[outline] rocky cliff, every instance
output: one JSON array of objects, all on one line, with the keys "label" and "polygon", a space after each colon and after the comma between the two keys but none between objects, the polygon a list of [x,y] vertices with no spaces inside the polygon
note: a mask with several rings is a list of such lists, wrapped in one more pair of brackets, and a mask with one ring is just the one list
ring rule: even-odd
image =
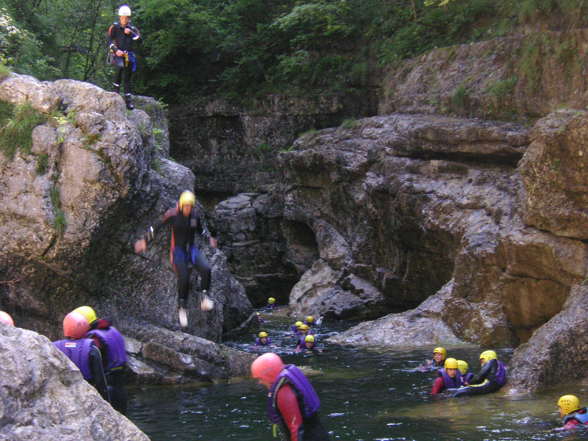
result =
[{"label": "rocky cliff", "polygon": [[379,113],[403,112],[448,113],[466,116],[506,119],[531,119],[544,116],[553,111],[563,108],[575,108],[584,109],[588,104],[588,82],[586,78],[586,64],[588,49],[588,29],[575,29],[563,32],[543,30],[539,32],[533,31],[480,42],[436,49],[410,60],[389,67],[382,82],[382,92],[379,102]]},{"label": "rocky cliff", "polygon": [[[22,115],[35,115],[33,129],[19,138],[10,139],[15,148],[10,154],[5,148],[1,153],[0,172],[0,295],[0,307],[12,313],[18,326],[36,330],[54,340],[60,336],[61,321],[65,313],[82,304],[93,305],[100,315],[108,317],[130,337],[140,338],[134,323],[147,323],[162,329],[177,330],[176,282],[168,258],[168,236],[163,232],[143,256],[134,255],[131,244],[173,204],[182,190],[194,188],[194,175],[190,170],[170,160],[167,154],[165,123],[161,118],[161,108],[154,100],[140,99],[138,104],[154,116],[153,120],[142,110],[127,112],[120,97],[89,84],[68,80],[40,82],[31,77],[12,74],[0,82],[0,101],[15,111],[4,127],[15,127]],[[235,327],[248,317],[251,307],[242,287],[229,273],[224,253],[202,244],[213,267],[213,281],[211,292],[217,306],[211,313],[205,313],[196,308],[196,299],[191,299],[188,333],[215,341],[220,341],[223,332]],[[11,132],[5,128],[2,133],[4,142]]]},{"label": "rocky cliff", "polygon": [[199,193],[209,195],[215,203],[226,196],[242,192],[257,191],[264,186],[275,181],[277,177],[274,160],[276,151],[289,148],[297,137],[304,132],[339,125],[347,118],[372,115],[376,112],[376,99],[369,94],[360,96],[326,95],[302,97],[279,95],[271,95],[245,103],[235,103],[222,99],[211,98],[173,107],[170,111],[170,132],[173,139],[171,153],[174,158],[191,169],[197,176],[195,185]]},{"label": "rocky cliff", "polygon": [[2,355],[2,363],[0,379],[0,412],[2,419],[0,426],[0,441],[40,441],[59,440],[63,441],[102,440],[149,441],[148,437],[131,422],[112,408],[82,376],[80,372],[68,358],[53,346],[47,338],[34,332],[0,324],[0,351]]},{"label": "rocky cliff", "polygon": [[[527,379],[531,369],[524,354],[534,349],[533,342],[551,340],[550,349],[564,341],[581,353],[582,338],[574,342],[577,329],[583,329],[586,314],[573,312],[580,301],[569,296],[586,277],[587,249],[582,227],[584,220],[586,127],[588,119],[584,111],[559,111],[541,120],[531,129],[511,124],[427,115],[389,115],[360,120],[353,130],[329,129],[297,141],[294,151],[280,154],[286,182],[284,218],[305,223],[314,233],[320,257],[291,292],[290,305],[296,314],[364,315],[387,309],[407,309],[424,301],[418,308],[362,324],[330,340],[334,342],[361,345],[390,345],[450,343],[465,340],[486,346],[526,344],[516,352],[512,368]],[[513,380],[513,387],[533,388],[551,383],[577,369],[576,376],[582,372],[583,357],[573,358],[564,366],[554,366],[544,350],[532,369],[550,372],[536,382]]]}]

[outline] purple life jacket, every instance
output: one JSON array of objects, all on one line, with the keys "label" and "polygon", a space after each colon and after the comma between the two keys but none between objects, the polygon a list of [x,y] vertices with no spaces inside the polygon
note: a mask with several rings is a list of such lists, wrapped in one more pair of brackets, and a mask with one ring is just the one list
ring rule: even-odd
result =
[{"label": "purple life jacket", "polygon": [[444,368],[438,370],[439,375],[443,377],[444,384],[446,389],[453,389],[461,387],[463,384],[462,376],[458,369],[454,378],[450,377]]},{"label": "purple life jacket", "polygon": [[471,372],[468,372],[464,375],[462,375],[462,379],[465,384],[467,381],[468,385],[469,383],[474,376],[475,375]]},{"label": "purple life jacket", "polygon": [[588,412],[587,408],[583,408],[571,414],[567,415],[563,418],[563,423],[564,425],[573,418],[582,424],[588,424]]},{"label": "purple life jacket", "polygon": [[503,386],[506,384],[507,376],[507,372],[505,364],[498,360],[497,361],[497,365],[498,363],[497,370],[495,376],[495,381],[498,385]]},{"label": "purple life jacket", "polygon": [[93,378],[90,366],[90,352],[94,342],[88,338],[76,339],[78,340],[66,339],[53,342],[54,346],[58,348],[62,352],[76,365],[81,372],[85,380],[89,381],[93,379]]},{"label": "purple life jacket", "polygon": [[117,329],[110,325],[107,329],[95,329],[88,332],[86,337],[90,338],[95,337],[105,346],[105,354],[104,367],[105,373],[119,367],[124,366],[127,362],[127,354],[126,354],[124,338]]},{"label": "purple life jacket", "polygon": [[260,338],[258,337],[257,336],[255,344],[258,345],[262,345],[260,346],[266,345],[270,345],[271,343],[271,338],[267,337],[266,339],[266,343],[262,343]]},{"label": "purple life jacket", "polygon": [[294,365],[286,365],[272,385],[268,394],[267,407],[267,412],[269,420],[275,424],[279,423],[283,420],[278,410],[277,399],[277,395],[281,387],[285,384],[292,386],[297,396],[303,418],[307,418],[315,414],[320,409],[320,400],[315,390],[302,371]]}]

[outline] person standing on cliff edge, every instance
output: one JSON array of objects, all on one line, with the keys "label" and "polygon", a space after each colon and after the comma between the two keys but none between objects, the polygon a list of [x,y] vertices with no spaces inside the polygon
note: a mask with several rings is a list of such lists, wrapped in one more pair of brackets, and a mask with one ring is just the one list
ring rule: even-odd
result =
[{"label": "person standing on cliff edge", "polygon": [[181,195],[177,204],[166,212],[159,223],[149,228],[144,237],[136,242],[134,247],[136,253],[142,253],[147,250],[148,242],[152,241],[157,233],[164,225],[171,224],[171,240],[170,259],[178,280],[178,303],[179,307],[178,314],[181,327],[187,327],[187,302],[190,289],[190,279],[191,267],[194,266],[200,274],[202,295],[200,303],[201,310],[208,311],[212,309],[214,305],[212,301],[207,295],[211,280],[211,267],[206,257],[196,246],[196,237],[197,233],[208,240],[211,247],[216,248],[217,242],[208,229],[201,211],[196,205],[196,196],[190,191],[186,190]]},{"label": "person standing on cliff edge", "polygon": [[129,5],[123,5],[118,9],[119,21],[114,23],[109,27],[108,32],[109,47],[110,53],[109,59],[111,64],[115,66],[116,71],[113,83],[113,89],[116,93],[120,93],[121,82],[124,82],[125,93],[124,97],[127,109],[131,110],[135,108],[132,102],[132,75],[136,70],[137,65],[135,53],[133,51],[133,43],[141,38],[139,30],[130,23],[131,11]]}]

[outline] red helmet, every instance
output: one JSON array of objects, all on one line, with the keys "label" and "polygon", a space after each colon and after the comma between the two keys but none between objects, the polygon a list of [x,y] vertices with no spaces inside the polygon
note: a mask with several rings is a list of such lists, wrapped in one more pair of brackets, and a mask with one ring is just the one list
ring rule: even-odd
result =
[{"label": "red helmet", "polygon": [[0,311],[0,323],[3,323],[12,326],[14,326],[14,322],[11,316],[7,313],[3,311]]},{"label": "red helmet", "polygon": [[89,331],[90,327],[88,322],[86,318],[82,314],[78,312],[73,311],[66,315],[63,321],[63,333],[66,338],[79,339],[85,336],[85,334]]},{"label": "red helmet", "polygon": [[262,384],[269,388],[273,383],[284,368],[284,364],[280,356],[274,353],[265,353],[252,362],[251,369],[252,377],[260,380]]}]

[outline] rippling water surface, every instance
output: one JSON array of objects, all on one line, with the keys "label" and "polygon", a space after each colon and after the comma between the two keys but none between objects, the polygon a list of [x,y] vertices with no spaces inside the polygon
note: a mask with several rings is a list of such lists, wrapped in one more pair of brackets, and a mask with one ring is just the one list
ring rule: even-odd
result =
[{"label": "rippling water surface", "polygon": [[[576,386],[534,396],[510,397],[500,393],[459,399],[432,399],[429,393],[434,374],[417,372],[415,368],[430,355],[430,349],[411,349],[390,351],[362,350],[325,344],[323,354],[311,356],[293,354],[294,341],[288,331],[291,320],[265,313],[268,320],[265,326],[286,362],[308,367],[311,381],[317,390],[322,402],[321,419],[332,435],[333,440],[353,441],[432,440],[476,441],[507,440],[588,440],[588,431],[573,433],[556,433],[551,430],[560,424],[554,402],[562,393],[574,393],[588,397],[588,386]],[[265,390],[251,379],[225,384],[202,386],[170,386],[135,388],[130,391],[129,418],[155,441],[179,440],[184,441],[202,440],[211,441],[239,440],[244,441],[272,441],[271,428],[265,415]],[[450,356],[467,360],[472,367],[478,368],[477,359],[481,349],[476,347],[462,347],[449,349]],[[229,344],[247,350],[255,349],[250,343],[254,337],[248,336]],[[327,324],[320,328],[319,339],[338,330]],[[501,350],[498,355],[507,361],[510,356],[510,350]]]}]

